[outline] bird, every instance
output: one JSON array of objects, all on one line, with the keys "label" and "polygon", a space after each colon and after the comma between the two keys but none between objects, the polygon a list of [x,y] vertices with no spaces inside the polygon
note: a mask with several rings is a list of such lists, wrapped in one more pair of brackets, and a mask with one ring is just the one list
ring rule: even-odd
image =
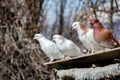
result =
[{"label": "bird", "polygon": [[101,50],[101,48],[98,43],[98,42],[95,41],[93,33],[93,29],[92,29],[88,27],[84,24],[79,22],[73,22],[72,26],[72,30],[77,30],[78,36],[80,41],[82,42],[83,46],[87,48],[89,52],[87,53],[94,53],[100,50]]},{"label": "bird", "polygon": [[96,18],[91,18],[89,21],[89,22],[92,26],[94,31],[94,36],[95,40],[99,43],[101,47],[110,49],[120,47],[120,45],[116,38],[115,38],[110,30],[104,27],[100,21]]},{"label": "bird", "polygon": [[54,42],[55,42],[58,48],[65,56],[70,58],[75,57],[82,56],[83,54],[78,46],[72,41],[68,39],[61,35],[57,34],[54,34],[56,35],[52,35],[54,36],[52,37]]},{"label": "bird", "polygon": [[52,62],[56,60],[63,59],[64,57],[64,56],[58,49],[55,43],[49,40],[40,33],[36,33],[38,34],[35,34],[33,39],[36,39],[40,44],[42,50],[49,58],[51,63]]}]

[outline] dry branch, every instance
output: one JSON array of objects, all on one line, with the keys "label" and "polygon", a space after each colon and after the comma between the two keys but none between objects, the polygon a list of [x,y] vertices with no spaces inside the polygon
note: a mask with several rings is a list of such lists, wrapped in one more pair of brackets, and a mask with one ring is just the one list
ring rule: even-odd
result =
[{"label": "dry branch", "polygon": [[57,75],[58,75],[60,79],[62,79],[67,76],[67,77],[71,77],[75,79],[76,80],[93,80],[108,79],[112,79],[116,77],[117,76],[119,76],[120,78],[120,64],[116,63],[117,64],[113,64],[106,66],[102,67],[90,68],[83,68],[77,69],[79,68],[64,70],[59,70],[57,71]]},{"label": "dry branch", "polygon": [[[20,2],[15,0],[9,0],[11,1],[3,0],[1,1],[0,2],[0,12],[1,10],[0,17],[0,57],[0,80],[53,80],[53,74],[49,73],[51,72],[50,69],[48,71],[48,67],[41,65],[46,61],[44,60],[48,60],[48,59],[43,53],[40,49],[39,44],[35,43],[35,40],[33,43],[33,38],[34,34],[40,32],[43,28],[42,23],[41,25],[37,25],[41,22],[39,22],[39,17],[42,17],[42,5],[44,1],[45,0],[41,0],[33,1],[35,0],[28,1],[30,0],[24,0]],[[29,6],[24,2],[26,1],[31,4]],[[40,4],[37,4],[38,3]],[[44,20],[43,21],[44,23]]]}]

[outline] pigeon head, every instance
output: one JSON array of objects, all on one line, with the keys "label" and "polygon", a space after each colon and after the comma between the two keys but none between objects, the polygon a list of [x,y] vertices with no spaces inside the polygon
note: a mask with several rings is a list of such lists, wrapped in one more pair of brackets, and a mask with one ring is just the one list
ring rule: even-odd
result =
[{"label": "pigeon head", "polygon": [[92,25],[98,22],[99,22],[99,20],[95,18],[91,18],[89,21],[90,24]]},{"label": "pigeon head", "polygon": [[73,29],[77,30],[79,26],[80,30],[81,31],[83,32],[83,31],[87,32],[88,30],[87,26],[85,26],[85,24],[78,22],[74,22],[72,25],[72,30],[75,30]]},{"label": "pigeon head", "polygon": [[35,34],[33,39],[40,40],[38,39],[43,37],[43,35],[41,33],[39,34]]},{"label": "pigeon head", "polygon": [[72,25],[72,30],[77,30],[77,29],[80,25],[79,24],[81,23],[78,22],[74,22]]},{"label": "pigeon head", "polygon": [[60,35],[56,34],[55,36],[54,34],[52,38],[55,43],[62,43],[64,41],[64,37]]}]

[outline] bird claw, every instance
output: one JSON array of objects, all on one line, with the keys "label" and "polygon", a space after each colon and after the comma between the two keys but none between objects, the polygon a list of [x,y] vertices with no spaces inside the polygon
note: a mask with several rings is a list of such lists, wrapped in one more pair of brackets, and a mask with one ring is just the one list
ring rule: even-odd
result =
[{"label": "bird claw", "polygon": [[98,67],[94,64],[92,64],[92,67],[94,68]]},{"label": "bird claw", "polygon": [[63,59],[67,60],[65,59],[70,59],[70,57],[69,56],[65,56],[66,57]]}]

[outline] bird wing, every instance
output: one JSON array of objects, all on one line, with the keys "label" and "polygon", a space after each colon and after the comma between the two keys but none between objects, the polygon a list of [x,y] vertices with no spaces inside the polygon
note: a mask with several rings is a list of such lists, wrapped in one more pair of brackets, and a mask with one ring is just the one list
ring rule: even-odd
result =
[{"label": "bird wing", "polygon": [[93,29],[89,29],[89,30],[86,34],[86,38],[93,44],[96,42],[94,38],[94,36]]},{"label": "bird wing", "polygon": [[101,33],[103,33],[104,39],[109,41],[110,40],[114,39],[113,38],[113,34],[107,29],[103,29]]},{"label": "bird wing", "polygon": [[104,41],[101,41],[101,45],[103,46],[103,45],[108,48],[120,47],[118,46],[120,46],[119,43],[113,35],[112,32],[111,32],[107,29],[103,29],[105,30],[102,30],[101,34],[103,38]]},{"label": "bird wing", "polygon": [[49,44],[43,45],[42,49],[43,51],[49,58],[58,59],[64,58],[64,55],[60,52],[55,44],[51,42],[47,43]]},{"label": "bird wing", "polygon": [[[51,44],[47,46],[47,49],[50,53],[54,54],[59,53],[59,49],[58,51],[57,46],[54,45],[56,44]],[[50,50],[48,50],[48,49],[49,49]]]},{"label": "bird wing", "polygon": [[70,51],[79,52],[80,52],[80,50],[76,44],[71,41],[68,41],[68,46]]},{"label": "bird wing", "polygon": [[109,48],[114,48],[113,42],[111,41],[107,41],[103,42],[100,42],[100,46],[102,47]]}]

